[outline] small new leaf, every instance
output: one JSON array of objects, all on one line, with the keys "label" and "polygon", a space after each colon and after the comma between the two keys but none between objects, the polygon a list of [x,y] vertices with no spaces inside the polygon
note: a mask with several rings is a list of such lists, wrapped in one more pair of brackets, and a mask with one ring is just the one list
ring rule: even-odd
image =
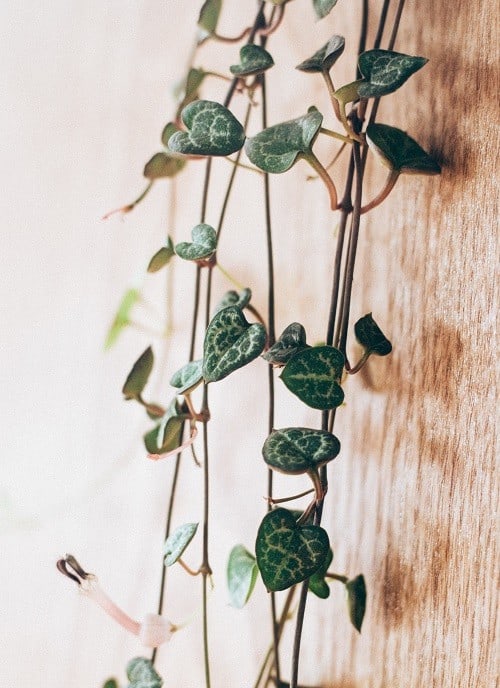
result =
[{"label": "small new leaf", "polygon": [[365,98],[382,96],[393,92],[403,85],[411,75],[423,67],[428,60],[422,57],[415,57],[387,50],[370,50],[360,55],[358,62],[360,72],[366,80],[358,86],[359,96]]},{"label": "small new leaf", "polygon": [[385,356],[391,353],[392,349],[391,343],[385,336],[373,318],[371,312],[357,321],[354,327],[356,339],[369,353],[381,356]]},{"label": "small new leaf", "polygon": [[143,390],[146,385],[153,367],[154,361],[154,356],[151,347],[148,347],[134,364],[128,376],[122,389],[123,394],[127,400],[132,399],[136,399],[141,396]]},{"label": "small new leaf", "polygon": [[333,550],[330,548],[326,557],[323,563],[318,571],[310,577],[308,584],[309,590],[318,597],[322,599],[327,599],[330,594],[330,588],[325,579],[325,576],[333,559]]},{"label": "small new leaf", "polygon": [[251,162],[264,171],[270,173],[283,173],[292,167],[300,156],[309,153],[321,126],[323,118],[320,112],[315,109],[296,119],[284,122],[264,130],[252,138],[247,139],[245,150]]},{"label": "small new leaf", "polygon": [[291,474],[300,474],[321,467],[336,457],[340,450],[340,441],[332,434],[325,431],[299,427],[297,428],[292,427],[272,431],[265,441],[262,452],[265,461],[271,468],[280,472]]},{"label": "small new leaf", "polygon": [[124,295],[121,301],[118,309],[107,335],[104,348],[109,349],[116,341],[124,328],[130,324],[130,317],[131,311],[134,306],[141,298],[140,292],[136,289],[128,289]]},{"label": "small new leaf", "polygon": [[150,431],[144,435],[144,441],[146,449],[150,454],[165,453],[179,447],[181,443],[181,436],[183,424],[187,416],[181,412],[180,407],[175,397],[158,424]]},{"label": "small new leaf", "polygon": [[197,530],[198,523],[187,523],[180,526],[166,539],[164,547],[164,555],[165,553],[164,563],[167,567],[172,566],[181,556],[193,538]]},{"label": "small new leaf", "polygon": [[345,40],[343,36],[339,35],[333,35],[331,39],[311,57],[299,64],[296,68],[301,71],[313,73],[328,72],[345,50]]},{"label": "small new leaf", "polygon": [[169,263],[171,259],[175,254],[173,245],[172,240],[169,235],[167,240],[167,244],[161,248],[154,254],[149,263],[147,270],[149,273],[153,273],[157,272]]},{"label": "small new leaf", "polygon": [[281,507],[268,513],[264,518],[259,528],[256,541],[256,554],[258,566],[267,589],[271,591],[277,591],[286,589],[305,580],[315,573],[322,565],[329,549],[329,539],[325,530],[318,526],[310,525],[298,526],[291,512]]},{"label": "small new leaf", "polygon": [[182,242],[176,245],[175,250],[176,254],[183,259],[195,261],[205,259],[209,257],[215,252],[217,243],[215,229],[210,225],[202,223],[194,227],[191,233],[193,242]]},{"label": "small new leaf", "polygon": [[255,557],[242,545],[236,545],[230,552],[227,569],[227,579],[230,602],[232,606],[239,609],[243,607],[250,597],[255,585],[258,574],[258,569]]},{"label": "small new leaf", "polygon": [[130,682],[128,688],[160,688],[163,684],[163,680],[157,672],[150,660],[142,657],[133,658],[127,665],[126,670],[127,677]]},{"label": "small new leaf", "polygon": [[214,310],[214,314],[229,306],[236,306],[242,310],[250,303],[252,294],[250,288],[245,288],[238,293],[234,290],[230,290],[225,293],[220,301],[216,306]]},{"label": "small new leaf", "polygon": [[270,53],[260,46],[253,44],[244,45],[240,50],[240,64],[230,66],[230,70],[233,75],[240,77],[244,77],[259,74],[269,69],[274,65],[274,61]]},{"label": "small new leaf", "polygon": [[361,628],[366,610],[366,602],[367,594],[364,576],[361,574],[346,582],[345,585],[347,596],[348,611],[351,622],[358,632],[361,632]]},{"label": "small new leaf", "polygon": [[170,384],[177,389],[176,394],[184,394],[189,393],[197,387],[202,382],[203,378],[202,368],[203,366],[203,360],[201,359],[196,361],[191,361],[175,372],[170,379]]},{"label": "small new leaf", "polygon": [[198,100],[186,106],[182,111],[182,120],[187,128],[187,132],[181,131],[172,134],[168,142],[169,151],[186,155],[211,156],[226,156],[237,151],[243,146],[245,139],[245,133],[241,124],[228,109],[216,102],[204,100]]},{"label": "small new leaf", "polygon": [[281,367],[285,365],[290,359],[293,356],[304,349],[310,348],[306,341],[306,333],[304,327],[299,323],[295,322],[287,326],[273,346],[268,349],[262,356],[267,361],[274,366]]},{"label": "small new leaf", "polygon": [[198,20],[198,26],[209,35],[215,32],[219,18],[220,12],[221,12],[222,0],[206,0],[202,6]]},{"label": "small new leaf", "polygon": [[280,377],[290,391],[310,407],[322,410],[327,410],[339,406],[344,401],[344,392],[338,383],[340,379],[345,360],[342,353],[332,346],[320,346],[303,350],[292,357],[286,365]]},{"label": "small new leaf", "polygon": [[161,137],[161,141],[164,146],[168,148],[168,142],[170,138],[175,132],[180,131],[179,127],[173,122],[168,122],[165,126],[162,132]]},{"label": "small new leaf", "polygon": [[266,339],[266,332],[264,326],[259,323],[249,324],[245,318],[242,312],[238,307],[230,306],[216,313],[212,319],[207,329],[204,342],[203,371],[204,378],[207,383],[221,380],[235,370],[245,365],[257,357],[263,350]]},{"label": "small new leaf", "polygon": [[327,16],[336,4],[338,0],[313,0],[313,7],[317,17],[321,19]]},{"label": "small new leaf", "polygon": [[440,173],[441,169],[434,159],[421,148],[417,142],[400,129],[384,124],[373,123],[367,127],[366,136],[368,145],[380,158],[383,164],[400,173],[413,174],[435,175]]},{"label": "small new leaf", "polygon": [[167,178],[172,177],[182,170],[186,163],[185,160],[175,156],[170,155],[164,152],[158,152],[145,165],[143,173],[146,178],[152,181],[162,178]]},{"label": "small new leaf", "polygon": [[116,679],[111,678],[113,679],[108,679],[103,686],[103,688],[119,688],[119,686],[116,680]]}]

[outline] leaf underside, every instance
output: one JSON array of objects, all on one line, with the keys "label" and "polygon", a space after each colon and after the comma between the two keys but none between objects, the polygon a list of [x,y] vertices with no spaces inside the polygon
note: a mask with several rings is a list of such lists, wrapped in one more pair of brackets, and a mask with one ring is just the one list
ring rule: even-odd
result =
[{"label": "leaf underside", "polygon": [[231,65],[230,70],[233,75],[243,77],[245,76],[256,75],[265,71],[272,67],[274,63],[272,56],[263,48],[254,44],[249,44],[244,46],[240,50],[240,65]]},{"label": "leaf underside", "polygon": [[373,318],[371,312],[357,321],[354,327],[356,339],[363,347],[371,353],[381,356],[385,356],[391,353],[392,349],[391,343],[385,336]]},{"label": "leaf underside", "polygon": [[143,390],[146,385],[153,367],[154,359],[152,348],[148,347],[141,355],[134,364],[122,388],[122,392],[126,399],[134,399],[141,395]]},{"label": "leaf underside", "polygon": [[351,622],[358,632],[361,632],[361,628],[366,610],[366,601],[367,597],[366,586],[364,576],[361,574],[346,582],[345,586],[347,594],[348,611]]},{"label": "leaf underside", "polygon": [[309,346],[306,342],[306,333],[304,327],[299,323],[295,322],[287,326],[274,345],[261,355],[267,361],[275,366],[283,366],[296,354]]},{"label": "leaf underside", "polygon": [[205,259],[212,255],[216,249],[217,242],[215,229],[207,224],[203,223],[196,226],[192,229],[192,242],[182,242],[176,245],[175,250],[176,254],[183,259],[195,261]]},{"label": "leaf underside", "polygon": [[230,552],[227,569],[227,578],[230,601],[232,606],[239,609],[245,605],[249,598],[253,590],[258,574],[258,569],[255,558],[243,545],[236,545]]},{"label": "leaf underside", "polygon": [[344,51],[345,44],[345,40],[343,36],[335,34],[330,40],[310,57],[298,65],[296,68],[301,71],[313,73],[320,73],[324,71],[329,71]]},{"label": "leaf underside", "polygon": [[385,124],[374,123],[367,127],[366,135],[368,144],[387,166],[401,173],[434,175],[440,173],[440,167],[431,156],[422,149],[418,143],[402,130]]}]

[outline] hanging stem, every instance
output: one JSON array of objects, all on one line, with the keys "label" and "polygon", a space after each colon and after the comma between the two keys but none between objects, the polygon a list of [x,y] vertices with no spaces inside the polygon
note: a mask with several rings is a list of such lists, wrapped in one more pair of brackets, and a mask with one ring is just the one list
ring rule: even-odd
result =
[{"label": "hanging stem", "polygon": [[382,203],[387,197],[390,193],[394,187],[399,177],[399,171],[395,170],[391,170],[388,176],[385,184],[383,188],[375,198],[366,205],[361,208],[360,214],[364,214],[368,212]]},{"label": "hanging stem", "polygon": [[308,162],[322,180],[327,188],[330,198],[330,206],[331,210],[336,210],[338,206],[337,191],[333,181],[324,167],[312,151],[302,154],[304,159]]}]

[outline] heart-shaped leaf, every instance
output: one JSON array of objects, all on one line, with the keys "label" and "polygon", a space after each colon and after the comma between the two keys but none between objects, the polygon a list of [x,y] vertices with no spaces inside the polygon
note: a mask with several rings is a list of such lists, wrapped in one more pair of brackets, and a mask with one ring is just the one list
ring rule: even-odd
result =
[{"label": "heart-shaped leaf", "polygon": [[272,431],[265,441],[262,451],[265,462],[273,469],[284,473],[295,474],[304,473],[312,469],[316,469],[334,459],[340,451],[340,441],[332,434],[325,431],[300,427],[296,428],[292,427]]},{"label": "heart-shaped leaf", "polygon": [[179,447],[181,443],[181,437],[183,424],[187,416],[183,411],[175,398],[170,404],[167,410],[158,424],[150,431],[144,435],[144,441],[147,451],[151,454],[165,453]]},{"label": "heart-shaped leaf", "polygon": [[203,223],[194,227],[191,233],[193,242],[182,242],[176,245],[175,250],[177,255],[186,260],[190,260],[195,261],[205,259],[212,255],[215,252],[217,243],[216,232],[212,226]]},{"label": "heart-shaped leaf", "polygon": [[310,577],[308,584],[309,590],[318,597],[322,599],[327,599],[330,594],[330,588],[325,579],[325,576],[333,559],[333,550],[330,548],[324,561],[319,570]]},{"label": "heart-shaped leaf", "polygon": [[354,327],[356,339],[368,352],[381,356],[385,356],[391,353],[392,349],[391,343],[385,336],[373,318],[371,312],[357,321]]},{"label": "heart-shaped leaf", "polygon": [[366,136],[368,144],[373,151],[379,156],[383,164],[400,173],[433,175],[441,173],[440,166],[421,148],[417,142],[400,129],[384,124],[373,123],[367,127]]},{"label": "heart-shaped leaf", "polygon": [[112,679],[108,679],[103,686],[103,688],[119,688],[118,684],[116,680],[117,679],[110,678]]},{"label": "heart-shaped leaf", "polygon": [[196,361],[191,361],[175,372],[170,379],[170,384],[177,389],[177,394],[184,394],[189,393],[194,389],[202,382],[203,376],[202,370],[203,366],[203,360],[201,359]]},{"label": "heart-shaped leaf", "polygon": [[222,6],[222,0],[206,0],[201,8],[198,20],[198,26],[209,35],[215,32]]},{"label": "heart-shaped leaf", "polygon": [[189,131],[180,131],[173,134],[168,141],[169,150],[173,152],[188,155],[213,156],[226,156],[238,150],[243,146],[245,139],[245,133],[241,124],[228,109],[216,102],[204,100],[198,100],[186,106],[182,112],[182,120]]},{"label": "heart-shaped leaf", "polygon": [[167,240],[167,244],[158,250],[153,256],[150,261],[148,265],[147,271],[150,273],[154,273],[158,271],[168,264],[170,260],[175,254],[173,245],[172,240],[169,235]]},{"label": "heart-shaped leaf", "polygon": [[158,152],[145,165],[143,173],[147,179],[154,180],[161,178],[165,178],[172,177],[182,170],[186,163],[185,159],[170,155],[164,152]]},{"label": "heart-shaped leaf", "polygon": [[331,39],[311,57],[299,64],[296,68],[301,71],[315,73],[320,72],[329,71],[333,65],[343,53],[345,46],[345,40],[343,36],[339,35],[333,35]]},{"label": "heart-shaped leaf", "polygon": [[281,123],[264,130],[252,138],[247,139],[245,150],[251,162],[264,171],[270,173],[281,173],[290,169],[301,155],[310,153],[312,145],[318,133],[322,123],[323,117],[320,112],[315,109],[303,116],[296,119]]},{"label": "heart-shaped leaf", "polygon": [[236,306],[242,310],[250,303],[252,293],[249,288],[245,288],[238,293],[234,290],[227,291],[224,295],[221,300],[216,306],[214,310],[214,314],[229,306]]},{"label": "heart-shaped leaf", "polygon": [[269,348],[266,352],[262,354],[262,357],[274,366],[281,367],[285,365],[290,359],[294,355],[306,348],[310,348],[306,341],[306,333],[304,327],[299,323],[295,322],[287,326],[273,346]]},{"label": "heart-shaped leaf", "polygon": [[127,400],[132,399],[136,399],[141,396],[143,390],[146,385],[153,367],[154,361],[154,356],[151,347],[148,347],[134,364],[128,376],[122,389],[122,392]]},{"label": "heart-shaped leaf", "polygon": [[198,523],[187,523],[176,528],[174,532],[169,535],[165,542],[164,549],[165,558],[164,559],[164,564],[168,567],[173,565],[181,556],[193,538],[197,530]]},{"label": "heart-shaped leaf", "polygon": [[142,657],[131,659],[126,668],[127,677],[130,682],[128,688],[160,688],[163,684],[163,680],[156,671],[150,660]]},{"label": "heart-shaped leaf", "polygon": [[403,85],[411,75],[420,69],[429,61],[425,58],[417,57],[386,50],[370,50],[360,55],[358,62],[360,72],[367,81],[360,84],[358,88],[359,96],[364,98],[373,97],[379,97],[393,92]]},{"label": "heart-shaped leaf", "polygon": [[243,607],[250,597],[255,585],[258,574],[258,569],[255,557],[242,545],[236,545],[230,552],[227,569],[227,578],[230,601],[232,606],[239,609]]},{"label": "heart-shaped leaf", "polygon": [[203,375],[206,383],[221,380],[235,370],[245,365],[257,357],[263,350],[266,339],[266,332],[264,326],[259,323],[249,324],[238,307],[232,306],[219,311],[212,319],[207,329],[204,342]]},{"label": "heart-shaped leaf", "polygon": [[270,53],[260,46],[253,44],[247,44],[240,49],[240,64],[230,66],[231,73],[236,76],[242,77],[259,74],[269,69],[274,65],[274,61]]},{"label": "heart-shaped leaf", "polygon": [[298,526],[293,516],[287,509],[279,508],[268,513],[264,518],[259,528],[256,541],[256,553],[258,566],[267,589],[271,591],[277,591],[286,589],[305,580],[315,573],[322,565],[329,549],[329,539],[325,530],[319,526],[309,525]]},{"label": "heart-shaped leaf", "polygon": [[336,4],[338,0],[313,0],[313,7],[317,17],[321,19],[327,16]]},{"label": "heart-shaped leaf", "polygon": [[104,348],[109,349],[116,341],[124,328],[130,324],[130,317],[131,311],[135,304],[140,300],[141,296],[140,292],[136,289],[128,289],[124,295],[121,301],[118,309],[107,335]]},{"label": "heart-shaped leaf", "polygon": [[348,611],[351,622],[358,632],[360,632],[366,609],[366,604],[367,594],[364,576],[361,574],[346,582],[345,586],[347,594]]},{"label": "heart-shaped leaf", "polygon": [[344,392],[338,383],[340,379],[345,360],[342,353],[332,346],[320,346],[303,350],[292,357],[286,365],[280,377],[291,392],[297,396],[305,403],[313,408],[327,410],[339,406],[344,401]]}]

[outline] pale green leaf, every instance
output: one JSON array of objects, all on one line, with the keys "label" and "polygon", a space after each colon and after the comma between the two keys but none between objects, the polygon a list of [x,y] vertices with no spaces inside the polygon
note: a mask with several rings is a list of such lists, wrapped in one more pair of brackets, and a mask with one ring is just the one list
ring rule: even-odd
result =
[{"label": "pale green leaf", "polygon": [[170,384],[177,389],[176,394],[184,394],[189,393],[201,383],[203,379],[202,366],[203,368],[203,360],[192,361],[186,364],[174,373],[170,380]]},{"label": "pale green leaf", "polygon": [[184,159],[169,154],[164,152],[158,152],[145,165],[143,174],[147,179],[154,180],[161,178],[165,178],[172,177],[182,170],[186,163]]},{"label": "pale green leaf", "polygon": [[176,528],[174,532],[169,535],[165,542],[164,549],[165,558],[164,559],[164,564],[168,567],[174,564],[181,556],[193,538],[197,530],[198,523],[187,523]]},{"label": "pale green leaf", "polygon": [[317,17],[321,19],[327,16],[336,4],[338,0],[313,0],[313,7]]},{"label": "pale green leaf", "polygon": [[318,73],[329,71],[342,54],[345,47],[345,40],[343,36],[339,35],[333,35],[327,43],[309,58],[298,65],[296,69],[306,72]]},{"label": "pale green leaf", "polygon": [[154,359],[152,348],[148,347],[134,364],[126,380],[122,389],[122,392],[126,399],[135,399],[141,396],[143,390],[146,385],[153,367]]},{"label": "pale green leaf", "polygon": [[222,0],[206,0],[202,6],[198,20],[198,26],[209,35],[215,32],[219,18],[222,6]]},{"label": "pale green leaf", "polygon": [[208,258],[215,252],[217,243],[215,228],[207,224],[203,223],[194,227],[191,232],[192,238],[192,242],[181,242],[175,246],[175,251],[178,256],[186,260],[196,261]]},{"label": "pale green leaf", "polygon": [[160,675],[156,672],[155,668],[150,660],[142,657],[136,657],[129,662],[126,668],[127,677],[130,682],[128,688],[160,688],[163,684],[163,680]]},{"label": "pale green leaf", "polygon": [[130,318],[131,310],[141,297],[140,292],[136,289],[129,289],[124,295],[118,309],[112,324],[108,332],[105,343],[105,348],[109,349],[116,341],[124,328],[130,324]]},{"label": "pale green leaf", "polygon": [[227,569],[227,579],[230,601],[232,606],[239,609],[245,605],[249,598],[254,588],[258,574],[258,569],[255,557],[242,545],[236,545],[230,552]]},{"label": "pale green leaf", "polygon": [[173,245],[172,240],[169,235],[167,239],[167,244],[158,250],[153,256],[150,261],[148,265],[147,271],[150,273],[154,273],[158,271],[168,264],[175,253]]}]

